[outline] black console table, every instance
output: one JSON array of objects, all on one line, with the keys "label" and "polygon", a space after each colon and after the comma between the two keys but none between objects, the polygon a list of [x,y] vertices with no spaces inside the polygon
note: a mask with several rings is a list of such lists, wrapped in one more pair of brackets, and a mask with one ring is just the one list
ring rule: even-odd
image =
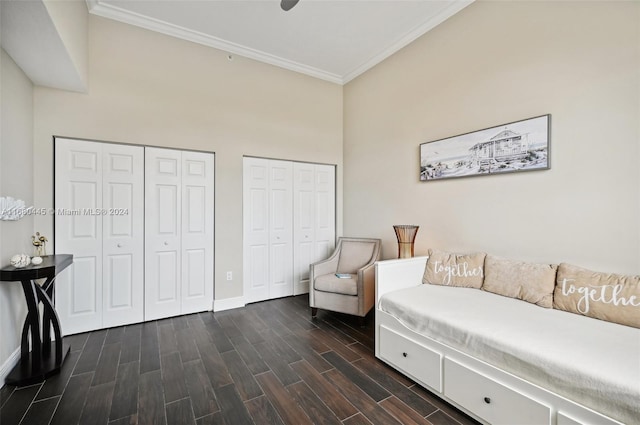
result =
[{"label": "black console table", "polygon": [[[30,385],[44,380],[50,376],[58,373],[69,351],[69,347],[64,351],[59,319],[52,301],[54,297],[54,283],[56,275],[73,263],[73,255],[44,255],[42,264],[18,268],[11,266],[0,269],[0,281],[21,281],[28,309],[22,332],[20,361],[9,374],[6,379],[6,384],[21,386]],[[54,348],[55,352],[52,356],[52,345],[50,331],[53,326],[55,341]],[[47,279],[41,286],[35,280],[43,278]],[[40,302],[43,306],[43,314],[41,319],[39,307]],[[32,345],[30,350],[29,339]]]}]

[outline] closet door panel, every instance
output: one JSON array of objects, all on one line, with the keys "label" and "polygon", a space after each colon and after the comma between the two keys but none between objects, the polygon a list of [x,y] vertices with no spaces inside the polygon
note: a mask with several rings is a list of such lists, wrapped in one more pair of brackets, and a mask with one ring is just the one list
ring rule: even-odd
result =
[{"label": "closet door panel", "polygon": [[244,274],[246,293],[245,298],[247,303],[268,299],[269,284],[269,247],[267,243],[263,245],[255,245],[245,248]]},{"label": "closet door panel", "polygon": [[316,259],[315,248],[314,207],[315,203],[313,190],[302,189],[298,191],[298,202],[294,209],[297,220],[294,219],[294,280],[298,282],[309,280],[309,265]]},{"label": "closet door panel", "polygon": [[[309,267],[315,260],[315,247],[313,241],[306,241],[302,240],[298,245],[295,251],[296,274],[294,277],[297,281],[302,283],[306,281],[308,285],[309,274]],[[296,295],[300,293],[303,292],[297,292]]]},{"label": "closet door panel", "polygon": [[335,167],[329,165],[297,163],[294,166],[294,245],[294,285],[296,295],[308,292],[309,288],[309,265],[315,262],[323,260],[329,257],[333,251],[335,244]]},{"label": "closet door panel", "polygon": [[[85,328],[94,329],[101,327],[101,317],[94,317],[100,315],[101,311],[101,294],[97,292],[101,282],[100,269],[101,271],[99,256],[90,255],[88,256],[74,257],[74,261],[73,265],[68,276],[64,276],[69,283],[69,290],[60,305],[56,305],[57,309],[61,309],[73,322],[69,324],[68,330],[63,326],[67,333],[75,333],[83,331]],[[61,290],[56,286],[56,294],[58,297]],[[57,278],[57,286],[61,283]]]},{"label": "closet door panel", "polygon": [[269,299],[269,271],[270,253],[269,224],[269,165],[267,160],[255,158],[244,158],[243,171],[243,236],[244,240],[243,259],[243,272],[245,299],[246,303]]},{"label": "closet door panel", "polygon": [[101,184],[97,175],[96,180],[88,181],[74,181],[74,177],[71,178],[66,189],[68,189],[66,206],[71,210],[69,219],[61,218],[61,221],[66,221],[70,227],[68,236],[78,248],[85,247],[89,249],[97,248],[97,244],[101,235],[101,225],[102,217],[96,213],[102,207],[100,198]]},{"label": "closet door panel", "polygon": [[129,254],[113,254],[107,256],[103,267],[104,271],[105,281],[103,297],[105,302],[104,307],[103,323],[104,327],[108,327],[117,326],[128,323],[134,323],[138,321],[142,321],[142,306],[135,312],[134,317],[125,320],[123,316],[128,315],[129,311],[137,307],[134,298],[134,293],[137,285],[142,289],[143,282],[140,280],[134,281],[133,272],[136,266],[133,255]]},{"label": "closet door panel", "polygon": [[285,244],[275,243],[271,245],[270,254],[271,260],[269,266],[270,266],[269,285],[269,298],[276,298],[291,295],[293,294],[292,283],[291,268],[290,266],[291,262],[288,257],[289,247]]},{"label": "closet door panel", "polygon": [[103,207],[106,213],[103,217],[103,327],[110,327],[142,321],[144,304],[144,189],[144,148],[124,145],[103,145]]},{"label": "closet door panel", "polygon": [[[206,254],[206,250],[202,249],[188,249],[183,252],[183,284],[182,293],[183,301],[187,302],[201,299],[207,296],[208,286],[212,286],[212,282],[208,281]],[[203,311],[211,308],[213,299],[205,299],[206,303],[202,305]],[[183,311],[183,314],[192,312],[190,311]]]},{"label": "closet door panel", "polygon": [[270,256],[269,267],[270,271],[269,284],[269,298],[275,298],[293,295],[293,278],[292,274],[293,264],[293,231],[292,227],[293,213],[293,203],[292,180],[293,164],[288,161],[281,161],[269,160],[269,179],[269,224]]},{"label": "closet door panel", "polygon": [[181,283],[182,314],[211,310],[213,306],[214,284],[214,219],[214,155],[209,153],[193,152],[182,152],[182,212],[181,235],[182,239],[181,260]]},{"label": "closet door panel", "polygon": [[321,165],[317,164],[315,168],[315,255],[312,262],[323,260],[329,257],[335,248],[335,167],[330,165]]},{"label": "closet door panel", "polygon": [[[138,182],[104,181],[104,191],[103,206],[108,210],[103,220],[103,224],[105,241],[108,240],[112,242],[118,239],[129,240],[135,237],[134,220],[134,212],[132,209],[135,201],[142,202],[143,187],[136,187],[136,183],[142,184],[143,179],[141,177]],[[141,224],[142,220],[135,220],[137,225]],[[142,235],[142,228],[138,234]]]},{"label": "closet door panel", "polygon": [[294,255],[294,294],[308,293],[309,266],[316,259],[315,236],[315,165],[306,163],[294,163]]},{"label": "closet door panel", "polygon": [[180,268],[181,234],[181,153],[175,150],[155,148],[145,148],[145,295],[145,321],[181,314],[181,293],[180,286],[181,272]]},{"label": "closet door panel", "polygon": [[[156,305],[161,310],[154,313],[150,311],[149,314],[155,314],[156,318],[165,317],[165,313],[167,315],[180,314],[180,309],[174,307],[176,303],[179,307],[179,274],[178,270],[179,260],[176,250],[168,250],[166,251],[157,251],[154,256],[155,261],[154,263],[155,281],[149,282],[150,286],[156,286],[157,281],[157,288],[154,287],[155,295],[152,299]],[[170,307],[163,310],[162,306]],[[152,320],[148,316],[146,320]],[[153,310],[150,306],[148,310]]]},{"label": "closet door panel", "polygon": [[207,199],[207,192],[205,186],[187,185],[184,188],[184,204],[185,214],[183,215],[184,221],[184,233],[190,237],[206,239],[207,226],[205,220],[208,212],[206,207]]},{"label": "closet door panel", "polygon": [[96,213],[102,209],[102,178],[101,145],[77,140],[57,138],[55,145],[55,205],[57,212],[54,217],[56,233],[55,253],[73,253],[75,263],[57,277],[56,290],[56,308],[60,317],[62,330],[65,335],[101,328],[102,322],[102,216]]}]

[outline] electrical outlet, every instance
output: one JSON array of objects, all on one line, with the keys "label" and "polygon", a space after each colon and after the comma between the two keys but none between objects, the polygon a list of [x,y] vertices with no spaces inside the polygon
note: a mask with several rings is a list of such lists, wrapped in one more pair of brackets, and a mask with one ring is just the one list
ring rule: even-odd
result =
[{"label": "electrical outlet", "polygon": [[227,281],[231,281],[233,277],[232,276],[232,271],[228,271],[226,274],[226,279]]}]

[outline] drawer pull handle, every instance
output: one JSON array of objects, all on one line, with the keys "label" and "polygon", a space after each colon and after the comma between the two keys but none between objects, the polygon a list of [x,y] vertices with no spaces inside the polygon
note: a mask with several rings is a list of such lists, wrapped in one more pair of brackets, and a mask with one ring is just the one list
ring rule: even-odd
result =
[{"label": "drawer pull handle", "polygon": [[403,357],[407,357],[408,354],[405,352],[402,353]]},{"label": "drawer pull handle", "polygon": [[484,397],[484,401],[486,404],[490,404],[491,403],[491,399],[488,397]]}]

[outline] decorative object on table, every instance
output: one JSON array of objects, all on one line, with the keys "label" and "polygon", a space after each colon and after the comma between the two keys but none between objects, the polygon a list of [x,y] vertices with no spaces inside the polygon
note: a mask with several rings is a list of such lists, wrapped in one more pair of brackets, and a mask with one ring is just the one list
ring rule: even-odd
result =
[{"label": "decorative object on table", "polygon": [[43,261],[42,257],[38,256],[36,256],[31,258],[31,263],[34,265],[40,265]]},{"label": "decorative object on table", "polygon": [[29,256],[25,254],[17,254],[10,258],[10,264],[16,268],[23,268],[27,266],[31,263],[31,260]]},{"label": "decorative object on table", "polygon": [[414,245],[415,239],[419,226],[415,225],[395,225],[393,226],[398,242],[398,258],[410,258],[414,256]]},{"label": "decorative object on table", "polygon": [[36,235],[32,236],[32,244],[36,247],[36,251],[35,255],[38,256],[46,256],[46,244],[49,240],[43,235],[36,231]]},{"label": "decorative object on table", "polygon": [[420,181],[427,181],[471,176],[550,169],[549,151],[550,145],[550,114],[547,114],[443,139],[420,144]]},{"label": "decorative object on table", "polygon": [[11,197],[0,197],[0,220],[9,221],[13,221],[21,219],[26,214],[27,210],[24,200],[15,199]]}]

